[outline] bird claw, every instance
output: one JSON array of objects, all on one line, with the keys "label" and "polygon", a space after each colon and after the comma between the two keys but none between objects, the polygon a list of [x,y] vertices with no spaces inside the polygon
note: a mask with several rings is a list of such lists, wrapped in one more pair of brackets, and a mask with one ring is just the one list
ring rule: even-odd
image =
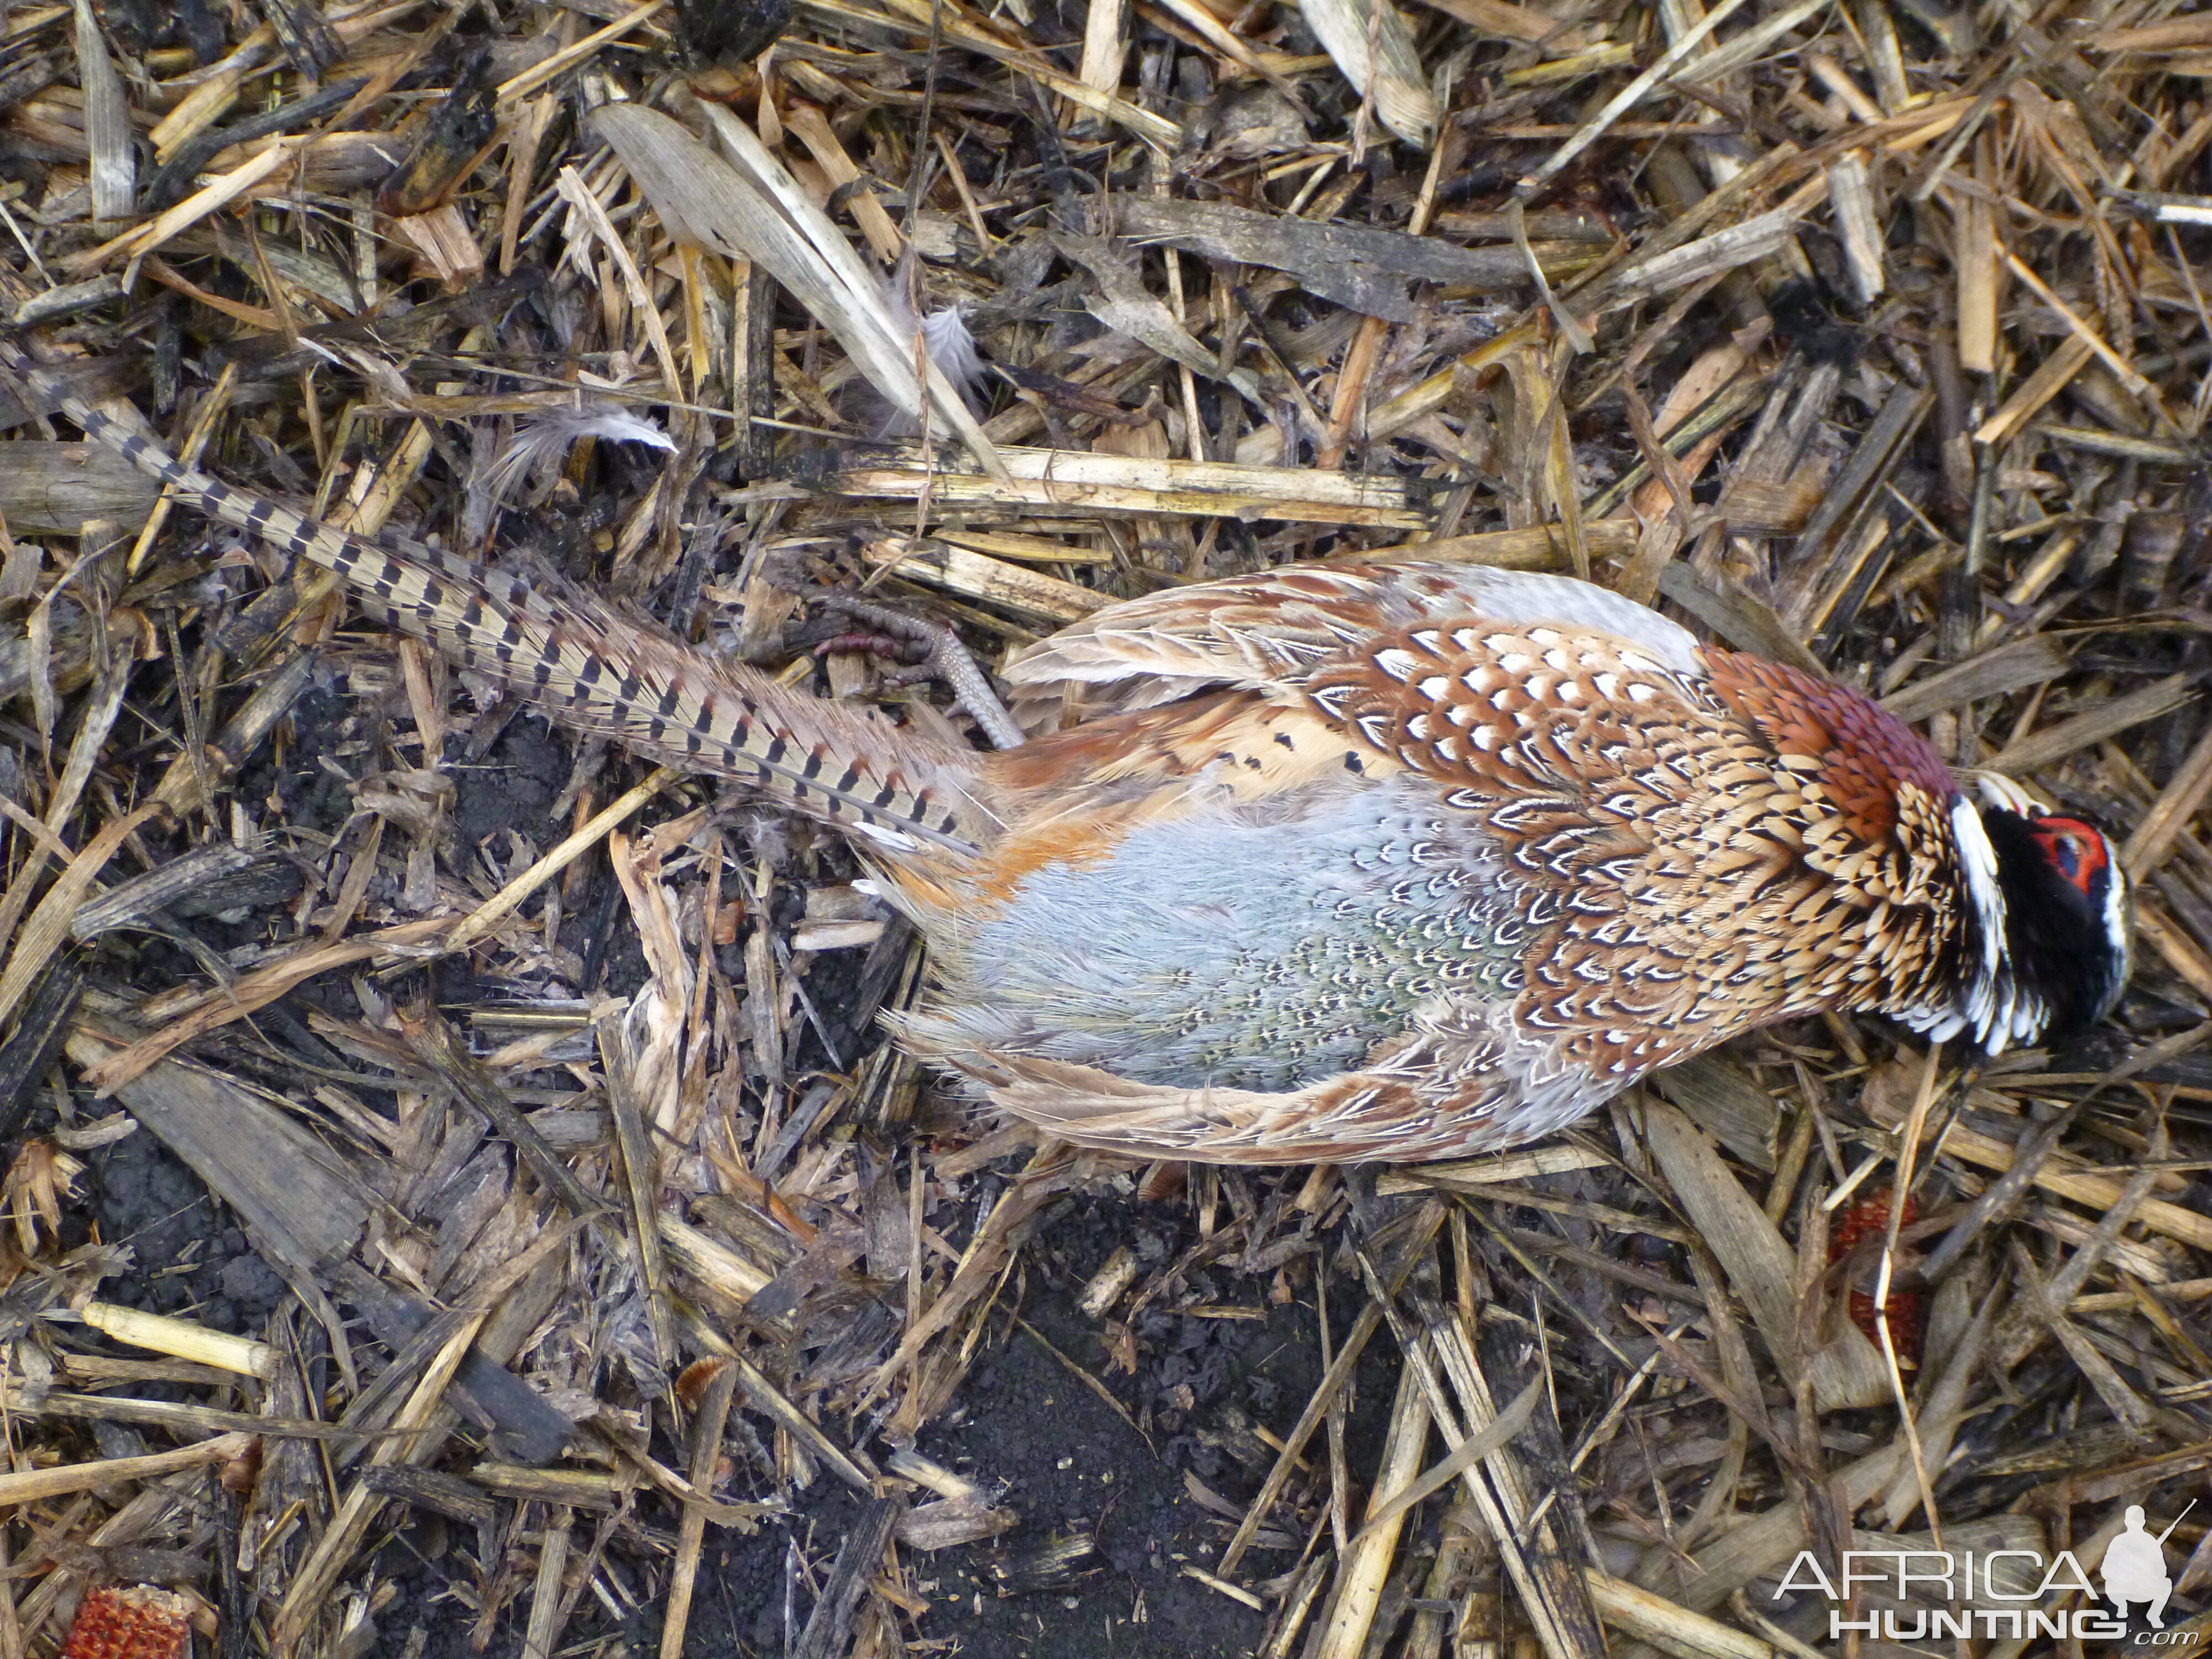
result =
[{"label": "bird claw", "polygon": [[883,661],[907,664],[911,660],[908,654],[914,641],[895,638],[884,634],[855,630],[834,635],[816,642],[808,648],[817,659],[837,652],[861,652]]},{"label": "bird claw", "polygon": [[970,653],[951,628],[848,595],[834,593],[819,596],[823,604],[890,638],[918,646],[924,653],[922,665],[951,689],[957,703],[973,717],[996,749],[1019,747],[1024,736]]}]

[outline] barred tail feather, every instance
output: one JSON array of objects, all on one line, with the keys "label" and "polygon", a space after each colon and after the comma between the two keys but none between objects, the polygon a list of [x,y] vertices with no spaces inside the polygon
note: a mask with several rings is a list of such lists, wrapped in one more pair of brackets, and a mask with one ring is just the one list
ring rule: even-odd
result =
[{"label": "barred tail feather", "polygon": [[368,539],[223,484],[84,403],[3,335],[0,364],[193,507],[340,575],[374,609],[468,667],[514,689],[559,722],[687,769],[748,781],[812,817],[850,828],[885,852],[973,852],[994,829],[973,792],[979,756],[899,730],[875,714],[793,692],[750,668],[694,650],[654,623],[628,614],[546,572],[526,577],[482,569],[464,559],[392,535]]},{"label": "barred tail feather", "polygon": [[687,769],[744,780],[818,819],[846,826],[884,851],[972,854],[993,830],[973,792],[979,755],[896,728],[875,713],[792,691],[750,667],[692,648],[656,624],[635,617],[545,571],[523,576],[471,571],[467,591],[456,594],[436,575],[422,573],[428,592],[382,600],[403,627],[424,637],[459,662],[511,686],[559,722]]}]

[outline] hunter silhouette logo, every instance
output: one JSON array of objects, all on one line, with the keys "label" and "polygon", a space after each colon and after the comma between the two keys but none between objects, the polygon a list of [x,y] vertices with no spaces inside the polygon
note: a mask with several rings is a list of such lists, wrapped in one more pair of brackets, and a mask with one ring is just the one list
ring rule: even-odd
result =
[{"label": "hunter silhouette logo", "polygon": [[2112,1605],[2115,1617],[2126,1620],[2131,1603],[2148,1603],[2148,1621],[2154,1629],[2164,1629],[2163,1615],[2172,1586],[2166,1567],[2164,1542],[2194,1504],[2194,1500],[2165,1530],[2153,1537],[2146,1529],[2144,1509],[2131,1504],[2124,1514],[2124,1530],[2109,1544],[2100,1569],[2107,1599]]}]

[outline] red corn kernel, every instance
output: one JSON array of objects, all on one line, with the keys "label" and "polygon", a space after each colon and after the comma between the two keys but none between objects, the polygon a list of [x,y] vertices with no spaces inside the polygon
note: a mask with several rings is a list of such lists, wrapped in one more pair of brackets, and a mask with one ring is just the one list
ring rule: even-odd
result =
[{"label": "red corn kernel", "polygon": [[[1887,1235],[1893,1191],[1885,1187],[1843,1207],[1834,1217],[1830,1231],[1829,1259],[1832,1265],[1844,1260],[1863,1242],[1879,1242]],[[1886,1320],[1900,1370],[1913,1370],[1919,1365],[1925,1310],[1919,1291],[1898,1289],[1893,1282],[1887,1300]],[[1881,1345],[1870,1273],[1863,1288],[1855,1282],[1848,1291],[1848,1313],[1852,1322],[1878,1348]],[[1917,1220],[1917,1204],[1908,1198],[1899,1223],[1900,1229]]]},{"label": "red corn kernel", "polygon": [[95,1587],[85,1594],[66,1639],[62,1659],[184,1659],[189,1639],[191,1602],[184,1595],[149,1585]]}]

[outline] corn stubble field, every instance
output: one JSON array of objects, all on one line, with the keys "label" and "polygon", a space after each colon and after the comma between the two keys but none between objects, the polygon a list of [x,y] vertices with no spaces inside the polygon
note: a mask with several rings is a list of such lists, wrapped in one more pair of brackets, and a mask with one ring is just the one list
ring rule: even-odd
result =
[{"label": "corn stubble field", "polygon": [[[2170,3],[1223,0],[760,0],[149,7],[15,4],[0,26],[0,308],[56,375],[240,488],[490,562],[518,548],[700,643],[963,742],[975,736],[902,636],[815,602],[843,591],[955,628],[984,666],[1121,597],[1377,550],[1587,576],[1727,643],[1863,688],[1961,767],[1990,765],[2111,830],[2137,893],[2133,986],[2092,1038],[1990,1062],[1870,1018],[1784,1024],[1661,1074],[1560,1137],[1467,1162],[1357,1172],[1118,1161],[974,1110],[885,1043],[874,1016],[915,998],[921,953],[836,835],[544,720],[157,489],[9,379],[0,475],[0,1091],[9,1221],[0,1237],[0,1656],[611,1655],[1297,1655],[1312,1658],[2077,1652],[2106,1608],[2063,1571],[2030,1602],[1989,1553],[2095,1571],[2139,1505],[2167,1564],[2165,1650],[2212,1634],[2212,833],[2205,411],[2212,395],[2212,16]],[[954,387],[916,421],[918,339]],[[1895,1582],[1907,1550],[1952,1552],[1947,1581]],[[728,158],[762,152],[787,205]]]}]

